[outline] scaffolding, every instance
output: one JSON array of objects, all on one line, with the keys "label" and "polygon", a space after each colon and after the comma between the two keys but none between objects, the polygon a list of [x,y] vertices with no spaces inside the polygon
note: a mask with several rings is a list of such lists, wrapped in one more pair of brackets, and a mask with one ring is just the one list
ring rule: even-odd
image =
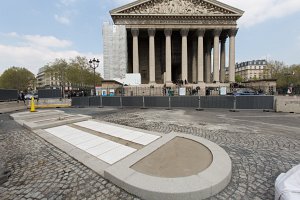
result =
[{"label": "scaffolding", "polygon": [[128,59],[127,46],[127,34],[125,26],[121,25],[115,25],[111,24],[108,22],[104,22],[103,27],[103,58],[104,78],[105,80],[122,79],[124,79],[127,72]]}]

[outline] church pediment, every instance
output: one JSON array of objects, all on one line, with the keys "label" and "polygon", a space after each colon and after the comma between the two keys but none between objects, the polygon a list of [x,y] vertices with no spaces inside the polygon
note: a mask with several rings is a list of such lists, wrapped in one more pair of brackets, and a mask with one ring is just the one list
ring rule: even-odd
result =
[{"label": "church pediment", "polygon": [[111,11],[111,15],[197,15],[201,16],[206,15],[210,16],[213,15],[242,15],[243,11],[222,3],[215,0],[139,0],[116,9]]}]

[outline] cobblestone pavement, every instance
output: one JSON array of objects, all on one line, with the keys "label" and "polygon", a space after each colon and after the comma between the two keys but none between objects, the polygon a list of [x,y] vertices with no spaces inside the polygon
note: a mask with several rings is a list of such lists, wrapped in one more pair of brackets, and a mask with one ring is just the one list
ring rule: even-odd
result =
[{"label": "cobblestone pavement", "polygon": [[0,115],[0,134],[4,139],[0,141],[0,161],[4,162],[7,169],[11,170],[12,174],[8,181],[0,186],[0,200],[13,199],[47,199],[51,200],[64,199],[110,199],[108,200],[126,199],[130,200],[134,199],[138,199],[112,184],[96,173],[58,149],[40,138],[33,133],[25,129],[13,121],[6,115]]},{"label": "cobblestone pavement", "polygon": [[[277,133],[278,128],[271,124],[263,123],[263,128],[257,126],[235,123],[235,118],[240,118],[242,116],[225,118],[224,114],[190,111],[174,110],[170,111],[162,110],[149,110],[145,111],[131,111],[123,112],[106,116],[99,116],[98,118],[111,122],[164,133],[179,132],[203,137],[218,144],[226,150],[232,159],[233,167],[232,179],[227,188],[210,199],[240,199],[259,200],[274,199],[274,185],[276,177],[281,173],[285,172],[294,166],[300,163],[300,127],[299,123],[300,116],[291,115],[291,120],[295,120],[296,127],[290,127],[291,131],[286,127],[286,132]],[[286,137],[289,131],[298,133],[297,137]],[[265,118],[276,117],[275,113],[267,114]],[[206,119],[205,115],[211,115],[210,117],[215,119]],[[208,123],[205,121],[215,121],[220,123]],[[274,121],[273,124],[279,124],[281,121]],[[261,112],[255,114],[258,115],[264,114]],[[268,129],[268,134],[264,131]]]},{"label": "cobblestone pavement", "polygon": [[[90,114],[95,118],[111,122],[158,132],[167,133],[174,131],[203,137],[217,143],[227,151],[233,161],[233,172],[231,181],[227,188],[210,199],[249,199],[253,200],[260,199],[274,199],[274,183],[277,176],[300,163],[300,134],[299,115],[281,115],[243,112],[250,118],[242,118],[239,113],[235,116],[226,112],[201,112],[178,110],[147,110],[133,109],[129,110],[103,109],[68,109],[67,112]],[[4,136],[4,140],[0,140],[0,160],[4,161],[6,167],[13,171],[9,181],[0,186],[0,199],[101,199],[139,199],[124,191],[53,146],[9,119],[7,115],[0,115],[0,136]],[[289,119],[289,126],[280,125],[280,119]],[[257,115],[264,115],[263,119],[250,120]]]}]

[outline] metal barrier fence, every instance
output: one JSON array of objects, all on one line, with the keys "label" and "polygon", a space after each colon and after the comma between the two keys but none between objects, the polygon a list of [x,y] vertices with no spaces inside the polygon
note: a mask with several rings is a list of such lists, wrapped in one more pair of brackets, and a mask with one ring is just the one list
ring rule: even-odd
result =
[{"label": "metal barrier fence", "polygon": [[258,99],[260,96],[237,96],[236,101],[236,109],[273,109],[274,107],[274,96],[262,96],[260,97],[264,99],[262,100],[258,100]]},{"label": "metal barrier fence", "polygon": [[43,90],[38,90],[38,97],[41,98],[61,98],[62,96],[61,90],[59,89],[41,89]]},{"label": "metal barrier fence", "polygon": [[[126,96],[115,96],[111,97],[103,96],[99,96],[95,97],[72,97],[72,107],[101,107],[105,106],[120,107],[160,107],[165,108],[180,107],[199,108],[199,96],[134,96],[130,97]],[[209,108],[232,109],[274,109],[274,96],[200,96],[200,108]]]},{"label": "metal barrier fence", "polygon": [[18,92],[17,90],[9,89],[0,89],[0,101],[14,101],[18,100]]}]

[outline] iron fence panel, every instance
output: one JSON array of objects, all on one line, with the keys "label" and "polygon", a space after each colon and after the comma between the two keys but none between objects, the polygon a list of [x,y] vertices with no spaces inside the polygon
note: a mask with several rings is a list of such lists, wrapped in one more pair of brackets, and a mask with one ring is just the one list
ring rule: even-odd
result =
[{"label": "iron fence panel", "polygon": [[274,96],[237,96],[237,109],[273,109],[274,107]]},{"label": "iron fence panel", "polygon": [[89,106],[91,107],[95,107],[100,106],[100,97],[96,96],[92,97],[88,97],[89,99]]},{"label": "iron fence panel", "polygon": [[120,106],[120,97],[113,96],[115,97],[102,97],[103,105],[104,106],[116,106],[114,107]]},{"label": "iron fence panel", "polygon": [[38,90],[38,97],[41,98],[60,98],[62,97],[62,93],[60,89],[40,89],[42,90]]},{"label": "iron fence panel", "polygon": [[197,107],[198,105],[198,96],[173,96],[175,97],[171,97],[171,106],[174,107]]},{"label": "iron fence panel", "polygon": [[165,96],[145,96],[145,106],[148,107],[169,107],[169,97]]},{"label": "iron fence panel", "polygon": [[143,98],[141,97],[133,97],[135,96],[129,97],[124,97],[123,95],[122,100],[123,106],[134,107],[142,107],[143,105]]},{"label": "iron fence panel", "polygon": [[73,96],[71,105],[75,107],[88,107],[90,106],[89,97],[74,97]]},{"label": "iron fence panel", "polygon": [[217,108],[232,109],[233,107],[234,97],[232,96],[201,96],[201,107],[204,108]]},{"label": "iron fence panel", "polygon": [[18,91],[13,89],[0,89],[0,101],[11,101],[18,100]]}]

